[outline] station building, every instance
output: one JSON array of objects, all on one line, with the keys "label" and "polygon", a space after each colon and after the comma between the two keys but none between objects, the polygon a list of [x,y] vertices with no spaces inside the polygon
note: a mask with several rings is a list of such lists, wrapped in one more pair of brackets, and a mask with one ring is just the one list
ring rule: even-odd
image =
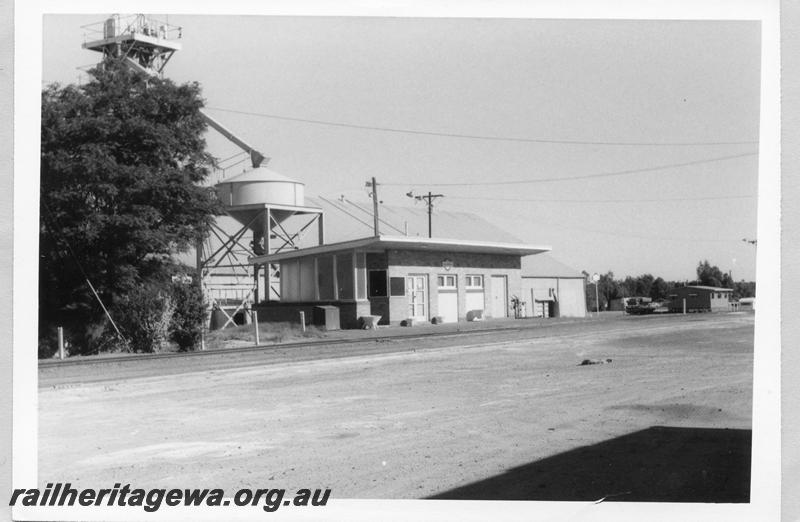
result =
[{"label": "station building", "polygon": [[427,238],[427,212],[421,208],[381,206],[380,228],[392,233],[373,235],[372,208],[344,199],[307,198],[310,203],[325,211],[325,243],[250,258],[254,266],[278,266],[280,300],[262,300],[254,305],[261,321],[297,321],[301,310],[311,319],[320,305],[336,307],[342,328],[362,327],[366,318],[375,317],[380,325],[477,320],[510,317],[585,317],[584,278],[581,274],[551,258],[548,246],[526,244],[471,213],[437,211],[434,217],[434,238]]}]

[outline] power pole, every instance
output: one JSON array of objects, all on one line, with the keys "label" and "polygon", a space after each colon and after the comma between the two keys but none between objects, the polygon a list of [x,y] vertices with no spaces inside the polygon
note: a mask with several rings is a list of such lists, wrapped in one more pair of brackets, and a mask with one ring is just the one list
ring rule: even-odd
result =
[{"label": "power pole", "polygon": [[377,192],[377,183],[375,177],[371,177],[371,181],[366,182],[366,186],[371,188],[371,194],[373,201],[374,234],[375,238],[379,236],[379,204]]},{"label": "power pole", "polygon": [[414,195],[413,192],[408,192],[407,196],[420,201],[425,201],[428,209],[428,226],[429,238],[433,237],[432,236],[432,215],[433,203],[436,198],[440,198],[445,196],[442,194],[433,194],[429,191],[428,195]]}]

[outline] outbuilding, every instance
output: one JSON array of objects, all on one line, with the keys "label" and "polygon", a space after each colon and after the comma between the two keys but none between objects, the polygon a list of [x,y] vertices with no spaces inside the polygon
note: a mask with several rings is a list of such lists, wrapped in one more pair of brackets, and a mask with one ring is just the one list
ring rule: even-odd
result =
[{"label": "outbuilding", "polygon": [[681,287],[676,288],[670,296],[671,301],[669,307],[671,312],[681,312],[685,309],[688,312],[699,312],[708,311],[717,312],[730,310],[733,293],[732,289],[726,288],[696,285]]},{"label": "outbuilding", "polygon": [[522,279],[522,287],[520,299],[526,303],[525,312],[526,317],[540,317],[544,318],[559,317],[586,317],[586,280],[583,274],[553,258],[548,252],[542,254],[523,257],[521,261]]}]

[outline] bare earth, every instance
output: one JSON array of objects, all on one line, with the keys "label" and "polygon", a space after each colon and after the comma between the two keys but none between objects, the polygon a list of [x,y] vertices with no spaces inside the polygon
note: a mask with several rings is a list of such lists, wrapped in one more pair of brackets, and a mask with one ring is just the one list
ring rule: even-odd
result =
[{"label": "bare earth", "polygon": [[[617,493],[617,500],[747,501],[752,395],[753,316],[748,314],[709,314],[608,322],[582,322],[545,332],[533,329],[507,334],[461,336],[444,341],[394,340],[389,352],[295,361],[290,357],[239,357],[231,369],[210,359],[187,370],[179,362],[164,364],[148,376],[115,368],[108,380],[95,383],[97,368],[75,370],[67,377],[40,370],[39,482],[66,482],[85,487],[111,487],[116,481],[142,487],[288,488],[332,488],[332,498],[495,498],[589,500]],[[583,359],[613,359],[611,363],[580,366]]]}]

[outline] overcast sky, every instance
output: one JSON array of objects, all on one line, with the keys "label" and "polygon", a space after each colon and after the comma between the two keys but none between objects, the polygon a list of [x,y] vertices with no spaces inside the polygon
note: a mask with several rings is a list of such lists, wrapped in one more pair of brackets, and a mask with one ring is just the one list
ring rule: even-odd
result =
[{"label": "overcast sky", "polygon": [[[474,212],[527,242],[553,246],[553,256],[579,270],[630,275],[649,273],[669,279],[693,279],[698,261],[707,259],[738,279],[755,279],[755,248],[741,239],[756,239],[760,33],[758,22],[723,22],[197,16],[173,15],[167,21],[182,26],[182,48],[166,67],[166,75],[178,82],[199,81],[211,114],[272,158],[268,167],[305,183],[307,194],[367,200],[364,181],[377,177],[380,197],[386,204],[413,204],[404,193],[430,191],[446,195],[436,203],[443,209]],[[100,55],[81,49],[85,24],[102,21],[109,13],[94,15],[44,17],[43,81],[77,82],[81,67],[95,63]],[[209,152],[222,159],[240,151],[211,130],[208,136]],[[275,116],[366,127],[370,129],[279,119]],[[228,171],[229,177],[245,167],[244,163]]]}]

